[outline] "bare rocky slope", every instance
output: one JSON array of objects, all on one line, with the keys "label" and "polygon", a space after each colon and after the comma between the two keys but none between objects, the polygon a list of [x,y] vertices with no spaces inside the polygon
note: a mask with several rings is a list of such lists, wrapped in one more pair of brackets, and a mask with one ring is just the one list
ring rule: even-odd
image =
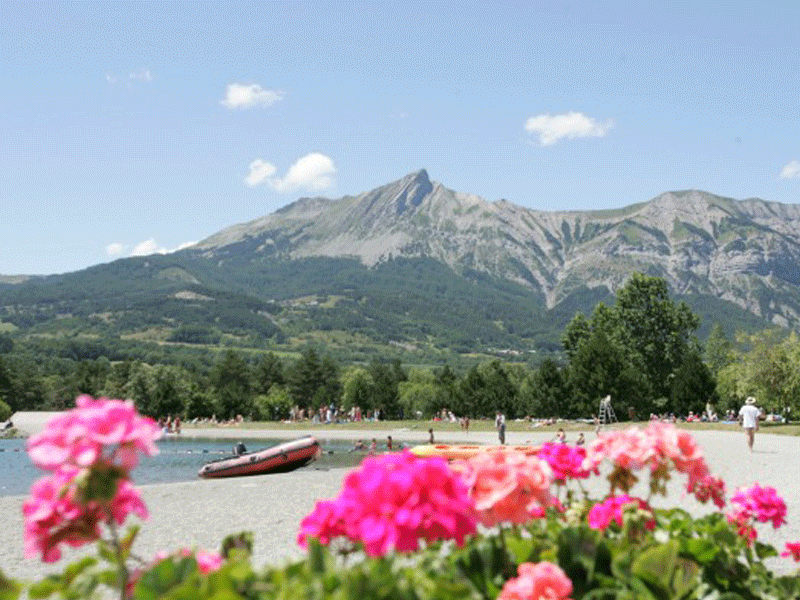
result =
[{"label": "bare rocky slope", "polygon": [[676,294],[709,296],[730,302],[777,325],[800,328],[800,207],[756,199],[736,200],[694,190],[665,193],[649,201],[614,210],[551,212],[530,210],[505,201],[489,202],[477,196],[449,190],[422,170],[371,191],[338,199],[304,198],[257,220],[229,227],[199,243],[196,249],[211,259],[220,252],[229,253],[239,244],[258,254],[286,259],[321,257],[355,257],[370,267],[397,257],[425,257],[444,262],[458,272],[469,268],[525,285],[541,296],[550,309],[577,290],[603,287],[614,292],[634,270],[665,278]]}]

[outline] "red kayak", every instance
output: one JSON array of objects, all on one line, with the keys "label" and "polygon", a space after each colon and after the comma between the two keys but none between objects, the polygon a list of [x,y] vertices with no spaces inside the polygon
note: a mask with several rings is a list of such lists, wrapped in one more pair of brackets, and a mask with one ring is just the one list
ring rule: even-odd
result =
[{"label": "red kayak", "polygon": [[287,472],[298,468],[310,462],[321,450],[315,437],[308,436],[269,448],[207,463],[199,470],[198,475],[203,478],[214,478]]}]

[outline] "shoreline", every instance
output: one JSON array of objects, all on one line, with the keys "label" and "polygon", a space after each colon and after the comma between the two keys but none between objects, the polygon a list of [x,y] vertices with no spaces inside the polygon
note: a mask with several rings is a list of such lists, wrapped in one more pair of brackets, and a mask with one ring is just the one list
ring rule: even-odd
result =
[{"label": "shoreline", "polygon": [[[288,473],[138,486],[151,515],[143,524],[135,546],[136,554],[147,558],[159,550],[193,546],[216,551],[224,536],[241,531],[253,531],[255,539],[253,566],[277,565],[303,555],[295,540],[301,520],[311,512],[317,500],[337,496],[348,468],[317,469],[310,467]],[[773,486],[787,503],[787,523],[777,531],[763,523],[759,527],[759,539],[782,550],[784,541],[800,541],[800,479],[795,475],[800,461],[800,437],[757,433],[754,453],[748,452],[743,431],[698,430],[692,433],[701,446],[712,473],[724,479],[729,497],[738,487],[757,484]],[[22,496],[0,497],[0,513],[4,518],[4,527],[0,529],[0,569],[10,578],[32,580],[60,570],[68,563],[91,552],[94,546],[65,551],[62,561],[50,564],[23,557]],[[352,440],[376,438],[382,444],[389,434],[396,440],[423,444],[428,442],[427,425],[420,429],[336,429],[336,425],[283,429],[190,428],[179,435],[186,438],[249,439],[265,438],[286,439],[309,434],[322,439]],[[669,505],[680,507],[696,515],[706,514],[716,508],[699,504],[682,491],[683,477],[674,477],[670,486]],[[493,432],[435,431],[436,442],[496,444],[498,436]],[[541,443],[553,439],[553,431],[507,431],[507,444]],[[788,573],[797,567],[790,559],[769,559],[768,564],[775,572]],[[592,493],[602,492],[607,485],[604,479],[595,477]],[[646,490],[636,488],[632,493],[646,496]],[[656,497],[655,506],[668,505]],[[594,439],[594,432],[586,435],[588,441]],[[140,523],[132,518],[129,523]]]}]

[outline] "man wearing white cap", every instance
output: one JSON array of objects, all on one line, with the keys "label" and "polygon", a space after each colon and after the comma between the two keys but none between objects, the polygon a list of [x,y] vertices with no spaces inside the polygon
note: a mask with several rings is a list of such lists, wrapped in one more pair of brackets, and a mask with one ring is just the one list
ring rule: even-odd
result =
[{"label": "man wearing white cap", "polygon": [[756,399],[751,396],[746,399],[745,404],[739,409],[739,419],[748,437],[748,446],[750,451],[753,452],[754,433],[759,429],[759,421],[760,411],[755,405]]}]

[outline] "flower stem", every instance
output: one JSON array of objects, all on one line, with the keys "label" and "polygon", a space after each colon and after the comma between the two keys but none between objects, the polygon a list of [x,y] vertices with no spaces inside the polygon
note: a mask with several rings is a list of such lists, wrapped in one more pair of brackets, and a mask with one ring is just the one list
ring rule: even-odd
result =
[{"label": "flower stem", "polygon": [[125,596],[128,580],[128,572],[122,550],[116,525],[113,519],[113,515],[109,515],[108,525],[111,533],[111,542],[117,559],[120,582],[120,600],[125,600]]}]

